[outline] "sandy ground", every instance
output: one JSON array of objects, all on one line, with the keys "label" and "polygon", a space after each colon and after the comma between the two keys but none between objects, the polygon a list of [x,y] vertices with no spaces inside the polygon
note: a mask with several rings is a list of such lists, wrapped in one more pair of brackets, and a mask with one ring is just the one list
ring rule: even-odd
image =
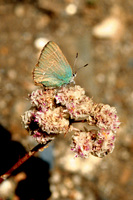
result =
[{"label": "sandy ground", "polygon": [[[30,106],[27,98],[28,94],[37,88],[34,84],[32,77],[32,71],[37,61],[42,46],[42,42],[53,40],[59,45],[72,66],[74,62],[76,53],[80,54],[76,65],[79,67],[89,62],[89,66],[78,72],[76,79],[76,83],[85,88],[86,92],[95,102],[99,102],[116,107],[121,123],[120,129],[117,134],[116,146],[113,153],[102,159],[91,156],[86,160],[78,158],[73,160],[73,154],[70,150],[69,135],[65,139],[63,136],[56,140],[53,148],[54,160],[54,166],[52,170],[50,182],[52,195],[50,200],[106,200],[129,200],[133,199],[133,130],[133,68],[133,2],[130,0],[107,0],[100,1],[86,0],[66,0],[46,1],[40,0],[30,1],[0,0],[0,123],[12,133],[12,139],[20,142],[28,149],[29,142],[34,145],[33,140],[24,129],[21,122],[21,116]],[[111,24],[111,29],[107,32],[107,26]],[[111,20],[104,24],[106,19]]]}]

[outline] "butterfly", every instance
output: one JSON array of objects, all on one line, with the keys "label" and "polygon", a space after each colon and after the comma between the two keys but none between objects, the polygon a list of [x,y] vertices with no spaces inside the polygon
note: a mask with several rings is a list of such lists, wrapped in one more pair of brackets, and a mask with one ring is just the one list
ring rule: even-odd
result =
[{"label": "butterfly", "polygon": [[54,42],[53,41],[49,41],[44,47],[41,52],[38,62],[34,68],[33,71],[33,77],[35,84],[39,85],[43,85],[45,87],[59,87],[63,85],[68,84],[72,82],[74,82],[74,78],[75,74],[72,73],[72,69],[67,60],[63,54],[61,50],[58,45]]}]

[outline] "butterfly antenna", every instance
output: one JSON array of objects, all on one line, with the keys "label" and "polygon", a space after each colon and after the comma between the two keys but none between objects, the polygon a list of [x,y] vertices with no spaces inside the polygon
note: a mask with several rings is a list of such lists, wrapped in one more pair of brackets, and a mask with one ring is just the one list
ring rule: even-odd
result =
[{"label": "butterfly antenna", "polygon": [[74,73],[75,75],[76,73],[76,72],[75,68],[78,56],[78,53],[76,53],[76,55],[73,68],[74,70],[73,69]]},{"label": "butterfly antenna", "polygon": [[78,71],[83,68],[87,66],[88,66],[88,64],[84,64],[86,65],[79,67],[75,73],[76,75]]}]

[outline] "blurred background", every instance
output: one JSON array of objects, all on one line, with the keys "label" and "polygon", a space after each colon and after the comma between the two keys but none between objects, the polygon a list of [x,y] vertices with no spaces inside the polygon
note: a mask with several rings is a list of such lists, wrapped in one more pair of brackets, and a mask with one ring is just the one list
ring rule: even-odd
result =
[{"label": "blurred background", "polygon": [[[89,97],[93,97],[94,102],[107,104],[116,107],[121,123],[120,129],[117,133],[116,147],[113,152],[104,158],[98,158],[91,156],[87,159],[73,158],[74,156],[70,149],[70,142],[71,138],[62,136],[55,140],[54,147],[50,145],[47,163],[50,165],[50,180],[48,175],[48,177],[51,194],[50,200],[126,200],[133,200],[133,1],[129,0],[65,0],[0,0],[0,123],[2,127],[0,134],[9,131],[11,136],[4,138],[0,137],[1,155],[6,154],[0,164],[8,160],[12,146],[9,147],[7,140],[18,141],[28,151],[36,145],[35,141],[29,136],[27,131],[25,131],[21,122],[21,116],[30,106],[27,95],[37,88],[34,84],[32,77],[32,70],[36,63],[41,50],[50,39],[59,45],[72,67],[73,65],[77,51],[79,55],[76,65],[77,69],[88,62],[89,66],[79,71],[75,80],[77,84],[85,88],[86,93]],[[21,181],[25,179],[26,173],[13,178],[11,178],[0,186],[0,200],[39,199],[37,200],[46,199],[50,196],[50,191],[46,198],[42,197],[22,197],[21,193],[26,193],[27,186],[21,186],[20,192],[16,189]],[[39,157],[45,161],[45,150]],[[32,176],[34,180],[35,170],[38,174],[39,169],[35,169]],[[46,173],[48,173],[48,167],[46,167]],[[38,194],[40,191],[35,188]],[[40,190],[44,191],[42,186]],[[39,179],[35,181],[39,183]],[[41,177],[40,172],[38,177]],[[41,185],[43,186],[42,180]]]}]

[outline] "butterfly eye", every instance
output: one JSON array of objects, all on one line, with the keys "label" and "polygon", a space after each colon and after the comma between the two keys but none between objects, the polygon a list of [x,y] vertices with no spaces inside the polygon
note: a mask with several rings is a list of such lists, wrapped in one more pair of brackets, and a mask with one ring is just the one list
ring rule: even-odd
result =
[{"label": "butterfly eye", "polygon": [[76,77],[76,73],[73,73],[73,78]]}]

